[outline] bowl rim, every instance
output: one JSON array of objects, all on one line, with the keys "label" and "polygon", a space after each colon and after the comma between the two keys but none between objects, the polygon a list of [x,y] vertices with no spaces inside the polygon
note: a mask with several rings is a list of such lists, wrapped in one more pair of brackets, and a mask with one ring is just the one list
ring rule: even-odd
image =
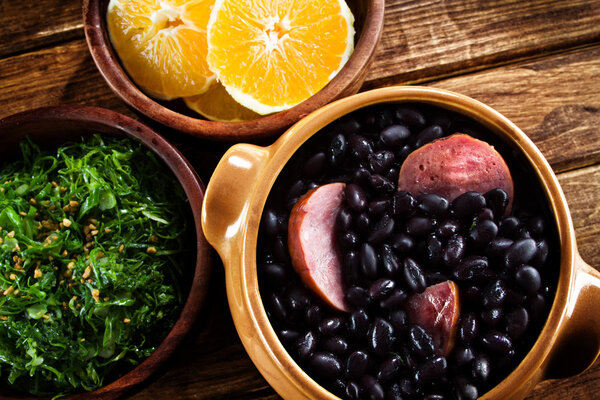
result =
[{"label": "bowl rim", "polygon": [[[249,294],[258,292],[258,279],[256,267],[256,251],[259,222],[268,196],[276,179],[287,162],[302,144],[322,128],[336,119],[355,110],[379,103],[425,103],[458,112],[479,122],[503,141],[519,151],[525,158],[541,185],[557,228],[561,252],[560,268],[556,290],[547,318],[533,346],[511,373],[495,386],[483,395],[482,399],[503,399],[512,395],[531,378],[542,374],[553,344],[558,336],[558,326],[564,320],[576,270],[575,259],[577,254],[574,230],[566,199],[550,165],[529,137],[513,123],[494,109],[474,99],[452,91],[422,86],[393,86],[360,93],[330,104],[316,111],[293,126],[268,148],[269,158],[263,170],[262,177],[258,182],[249,201],[250,207],[247,213],[246,228],[243,233],[243,243],[239,273],[244,285],[245,299],[253,325],[260,331],[268,350],[269,356],[301,391],[315,397],[332,400],[338,398],[325,390],[297,365],[280,342],[267,316],[260,296]],[[279,384],[275,379],[265,376],[276,389]],[[235,278],[230,266],[227,277],[228,281]],[[238,319],[249,317],[234,315],[237,329]]]},{"label": "bowl rim", "polygon": [[105,16],[108,0],[83,0],[82,9],[85,35],[89,50],[98,70],[112,91],[133,109],[166,126],[194,137],[222,141],[253,140],[273,138],[303,117],[311,112],[332,101],[357,92],[365,78],[368,67],[371,63],[383,30],[385,0],[368,0],[366,15],[359,38],[355,43],[354,51],[344,66],[327,85],[308,99],[290,109],[249,121],[239,122],[218,122],[187,116],[163,106],[141,91],[132,81],[122,67],[113,49],[107,34]]},{"label": "bowl rim", "polygon": [[[205,237],[201,225],[201,211],[205,187],[197,173],[180,151],[156,132],[137,120],[111,110],[98,107],[74,105],[58,105],[27,110],[0,119],[0,133],[14,127],[21,127],[30,123],[69,121],[66,123],[79,123],[81,132],[85,135],[93,133],[93,129],[84,126],[91,123],[102,126],[119,135],[135,139],[153,152],[163,162],[176,178],[187,196],[195,225],[196,243],[196,255],[192,282],[186,300],[182,306],[180,315],[167,335],[153,353],[132,369],[117,379],[93,391],[87,392],[77,392],[64,397],[67,400],[84,400],[95,399],[110,400],[115,399],[139,385],[153,375],[175,351],[185,338],[200,314],[206,300],[212,267],[212,250]],[[24,396],[19,395],[14,399],[40,399],[40,397],[31,397],[25,393]]]}]

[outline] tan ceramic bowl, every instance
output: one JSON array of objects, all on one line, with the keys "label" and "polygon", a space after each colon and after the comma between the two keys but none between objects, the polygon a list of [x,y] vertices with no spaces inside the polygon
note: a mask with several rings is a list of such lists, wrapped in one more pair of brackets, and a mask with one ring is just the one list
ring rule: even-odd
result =
[{"label": "tan ceramic bowl", "polygon": [[84,28],[89,50],[100,72],[112,90],[133,109],[166,126],[195,137],[223,141],[264,139],[274,137],[306,115],[331,101],[356,93],[362,85],[380,39],[384,20],[384,0],[346,0],[355,18],[355,49],[349,60],[329,84],[305,101],[288,110],[265,116],[251,121],[239,122],[219,122],[209,121],[185,107],[182,101],[160,102],[147,96],[136,86],[123,69],[110,43],[107,33],[105,17],[109,0],[83,0],[83,10]]},{"label": "tan ceramic bowl", "polygon": [[[82,137],[90,136],[94,133],[119,137],[129,137],[142,142],[145,147],[157,155],[172,172],[183,188],[188,198],[194,220],[196,240],[195,257],[182,268],[192,282],[180,315],[168,335],[152,354],[139,365],[113,382],[105,382],[105,386],[91,392],[82,392],[65,397],[64,400],[110,400],[118,398],[150,377],[173,353],[193,326],[205,301],[212,266],[211,257],[211,250],[203,234],[200,223],[201,209],[204,193],[204,186],[193,168],[178,150],[150,128],[133,119],[109,110],[94,107],[76,106],[56,106],[26,111],[0,120],[0,155],[3,160],[14,158],[19,153],[18,144],[27,135],[42,148],[55,148],[66,141],[78,140]],[[0,387],[0,399],[13,400],[40,399],[12,391],[5,387]]]},{"label": "tan ceramic bowl", "polygon": [[336,397],[317,384],[293,361],[279,341],[266,315],[258,289],[256,261],[256,246],[260,219],[266,199],[277,176],[295,151],[311,136],[336,119],[355,110],[372,104],[390,102],[421,102],[458,112],[479,122],[518,152],[529,162],[543,189],[557,225],[561,251],[560,270],[555,299],[546,322],[534,346],[515,370],[499,384],[483,396],[484,399],[521,399],[541,380],[571,375],[581,371],[593,363],[600,351],[600,316],[596,308],[600,301],[600,274],[581,259],[577,250],[574,231],[566,200],[552,169],[531,140],[516,126],[493,109],[473,99],[454,93],[426,87],[391,87],[363,93],[338,101],[322,108],[297,123],[272,145],[268,147],[240,144],[233,146],[224,156],[217,167],[207,188],[202,218],[203,227],[208,240],[218,251],[225,265],[228,299],[235,324],[246,350],[261,373],[280,395],[289,399],[311,398],[316,399],[335,399]]}]

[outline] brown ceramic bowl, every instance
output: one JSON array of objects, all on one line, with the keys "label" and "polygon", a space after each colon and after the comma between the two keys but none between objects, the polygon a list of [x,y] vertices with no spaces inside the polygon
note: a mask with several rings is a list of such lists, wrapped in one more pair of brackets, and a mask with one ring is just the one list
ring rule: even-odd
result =
[{"label": "brown ceramic bowl", "polygon": [[160,123],[181,132],[200,138],[223,141],[264,139],[274,137],[306,115],[331,101],[356,93],[365,79],[368,67],[372,60],[383,29],[384,11],[384,0],[347,0],[355,18],[355,50],[346,64],[328,85],[307,100],[288,110],[269,115],[248,122],[216,122],[207,120],[187,109],[181,101],[161,102],[147,96],[134,84],[122,67],[111,45],[107,32],[105,18],[109,0],[83,0],[84,31],[91,54],[99,70],[112,90],[124,101],[135,110]]},{"label": "brown ceramic bowl", "polygon": [[[180,315],[170,332],[159,346],[146,360],[130,371],[116,380],[94,391],[74,394],[64,398],[72,400],[87,400],[92,399],[111,400],[117,398],[145,380],[158,369],[176,349],[195,322],[203,305],[207,291],[212,264],[210,258],[211,250],[204,236],[200,223],[202,202],[204,195],[204,186],[195,171],[181,153],[158,134],[137,121],[112,111],[100,108],[80,106],[58,106],[32,110],[13,115],[0,120],[0,154],[4,160],[19,154],[18,143],[27,135],[42,148],[54,148],[68,140],[78,140],[83,136],[90,136],[94,133],[119,137],[129,137],[139,141],[160,158],[176,177],[187,195],[194,220],[196,238],[195,261],[190,260],[190,264],[183,269],[192,282]],[[0,387],[0,398],[10,400],[15,399],[40,399],[12,391],[5,387]]]},{"label": "brown ceramic bowl", "polygon": [[512,373],[481,398],[488,399],[521,399],[541,380],[567,376],[581,371],[593,363],[600,351],[600,315],[595,308],[600,300],[600,274],[581,259],[577,250],[574,231],[566,200],[552,169],[531,140],[516,126],[493,109],[473,99],[454,93],[426,87],[392,87],[366,92],[340,100],[324,107],[298,122],[269,147],[240,144],[232,146],[219,163],[207,188],[202,219],[203,227],[208,240],[218,251],[225,265],[228,299],[235,324],[246,350],[261,373],[281,396],[291,399],[309,398],[318,399],[335,399],[336,397],[317,384],[292,359],[281,344],[268,319],[259,294],[256,263],[258,230],[263,208],[274,182],[289,159],[303,143],[322,128],[342,116],[365,106],[381,103],[418,102],[457,112],[480,123],[498,139],[507,144],[525,160],[542,190],[557,228],[561,254],[555,298],[546,321],[533,347]]}]

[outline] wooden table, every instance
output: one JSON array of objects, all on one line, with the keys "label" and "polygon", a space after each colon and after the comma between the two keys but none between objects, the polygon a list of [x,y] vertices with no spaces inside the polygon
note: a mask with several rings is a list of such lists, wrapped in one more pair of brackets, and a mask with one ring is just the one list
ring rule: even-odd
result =
[{"label": "wooden table", "polygon": [[[581,254],[588,263],[600,268],[600,0],[387,0],[384,32],[378,52],[363,89],[400,84],[421,84],[458,91],[486,103],[512,120],[538,145],[558,175],[571,209]],[[60,104],[80,104],[101,106],[138,118],[105,84],[88,53],[82,27],[81,6],[78,0],[0,0],[0,118],[29,108]],[[236,334],[227,305],[222,267],[216,264],[211,296],[201,321],[178,352],[150,382],[129,395],[130,399],[275,399],[277,395],[259,374],[246,354]],[[542,382],[528,399],[600,399],[600,361],[581,375],[560,381]],[[227,146],[197,141],[186,145],[188,155],[206,183],[216,162]],[[205,148],[211,149],[210,157],[196,157]]]}]

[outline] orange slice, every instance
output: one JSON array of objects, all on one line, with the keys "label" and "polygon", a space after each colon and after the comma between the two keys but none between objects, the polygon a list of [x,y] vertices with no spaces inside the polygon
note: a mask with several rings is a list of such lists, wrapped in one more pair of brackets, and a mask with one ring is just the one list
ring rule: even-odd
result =
[{"label": "orange slice", "polygon": [[207,91],[199,95],[184,98],[185,104],[191,109],[209,120],[225,122],[236,122],[256,119],[262,116],[246,108],[233,99],[220,83],[214,82]]},{"label": "orange slice", "polygon": [[171,99],[176,97],[197,95],[207,90],[214,79],[214,75],[209,69],[206,60],[207,49],[206,30],[214,0],[110,0],[107,12],[107,23],[110,39],[124,67],[136,84],[149,95],[162,99]]},{"label": "orange slice", "polygon": [[308,98],[326,85],[345,64],[353,50],[354,40],[353,15],[344,0],[307,1],[303,0],[216,0],[208,25],[208,51],[207,58],[210,68],[234,99],[246,107],[260,114],[266,114],[288,109]]}]

